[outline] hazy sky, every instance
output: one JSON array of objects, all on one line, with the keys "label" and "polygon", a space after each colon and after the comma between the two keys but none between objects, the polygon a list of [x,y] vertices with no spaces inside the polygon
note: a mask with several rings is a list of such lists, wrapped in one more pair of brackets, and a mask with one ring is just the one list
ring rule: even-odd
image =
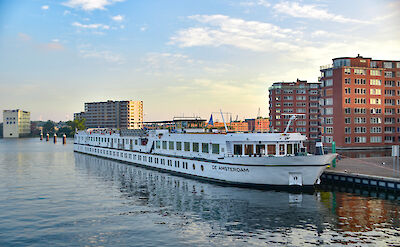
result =
[{"label": "hazy sky", "polygon": [[298,78],[310,81],[317,81],[320,65],[330,64],[333,57],[360,55],[377,59],[387,59],[400,60],[400,1],[381,0],[377,1],[359,0],[282,1],[246,0],[242,1],[224,0],[141,0],[70,0],[52,1],[48,0],[16,1],[0,0],[0,109],[22,109],[31,111],[31,120],[64,120],[73,118],[73,113],[83,110],[84,102],[112,100],[144,100],[145,120],[163,120],[182,115],[189,116],[196,114],[208,119],[210,113],[221,109],[241,118],[256,116],[259,106],[264,117],[268,115],[268,87],[275,81],[293,81]]}]

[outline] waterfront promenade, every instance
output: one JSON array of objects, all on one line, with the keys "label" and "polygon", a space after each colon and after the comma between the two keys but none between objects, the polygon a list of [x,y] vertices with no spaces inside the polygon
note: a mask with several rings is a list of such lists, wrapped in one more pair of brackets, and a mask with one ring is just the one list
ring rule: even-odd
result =
[{"label": "waterfront promenade", "polygon": [[393,163],[393,157],[389,156],[385,157],[352,158],[345,158],[337,161],[336,167],[329,167],[321,177],[323,182],[341,182],[351,184],[357,184],[362,186],[382,188],[385,189],[392,189],[400,192],[400,166]]}]

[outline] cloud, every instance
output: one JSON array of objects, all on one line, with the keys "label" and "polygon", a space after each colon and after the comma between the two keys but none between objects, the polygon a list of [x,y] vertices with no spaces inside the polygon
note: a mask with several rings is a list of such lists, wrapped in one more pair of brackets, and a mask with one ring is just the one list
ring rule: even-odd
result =
[{"label": "cloud", "polygon": [[49,6],[48,5],[44,5],[40,8],[43,10],[48,10],[49,8]]},{"label": "cloud", "polygon": [[319,9],[316,5],[301,5],[296,2],[281,2],[274,5],[273,8],[276,12],[299,18],[315,19],[332,21],[342,23],[358,23],[367,24],[370,22],[360,20],[347,18],[340,15],[336,15],[329,12],[323,9]]},{"label": "cloud", "polygon": [[31,40],[32,39],[31,36],[27,35],[29,34],[22,33],[18,33],[18,36],[20,40],[27,42]]},{"label": "cloud", "polygon": [[107,25],[101,24],[82,24],[78,22],[74,22],[73,24],[72,22],[72,25],[80,28],[91,29],[97,29],[99,28],[103,29],[107,29],[111,28]]},{"label": "cloud", "polygon": [[110,63],[113,63],[120,64],[124,63],[124,59],[121,55],[114,53],[110,51],[99,51],[97,50],[84,48],[84,49],[79,50],[79,53],[81,57],[86,58],[98,58]]},{"label": "cloud", "polygon": [[295,44],[290,44],[290,40],[294,40],[298,35],[302,35],[301,31],[297,31],[290,29],[284,29],[270,23],[254,21],[246,21],[242,19],[234,18],[222,15],[195,15],[188,18],[206,25],[202,27],[193,27],[181,30],[171,37],[169,44],[176,44],[181,47],[206,46],[212,46],[216,47],[224,45],[228,45],[244,49],[256,51],[285,50],[292,50],[297,48]]},{"label": "cloud", "polygon": [[113,16],[112,19],[113,20],[119,22],[123,21],[124,17],[125,16],[119,15],[115,15],[117,16]]},{"label": "cloud", "polygon": [[58,42],[49,42],[51,43],[40,44],[39,47],[40,49],[50,51],[61,51],[65,49],[65,47],[61,44]]},{"label": "cloud", "polygon": [[68,7],[74,8],[78,8],[86,11],[90,11],[98,9],[103,10],[107,9],[105,7],[105,6],[113,4],[117,2],[122,2],[125,0],[68,0],[67,2],[61,3],[64,5]]},{"label": "cloud", "polygon": [[250,7],[259,6],[270,7],[271,5],[270,3],[264,0],[260,0],[256,1],[247,1],[238,3],[242,6],[245,6]]}]

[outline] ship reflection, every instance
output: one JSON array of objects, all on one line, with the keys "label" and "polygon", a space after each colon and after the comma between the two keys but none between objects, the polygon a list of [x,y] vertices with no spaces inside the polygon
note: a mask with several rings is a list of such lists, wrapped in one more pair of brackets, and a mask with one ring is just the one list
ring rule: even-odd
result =
[{"label": "ship reflection", "polygon": [[139,206],[146,206],[159,208],[161,214],[166,215],[172,214],[189,215],[200,221],[208,221],[225,230],[236,230],[248,232],[267,229],[282,230],[293,227],[310,230],[321,233],[332,218],[327,208],[321,206],[319,193],[307,194],[292,194],[285,192],[270,191],[224,186],[172,175],[167,173],[151,170],[91,156],[75,153],[75,159],[76,167],[91,176],[95,176],[100,179],[111,180],[117,185],[121,193],[132,207]]}]

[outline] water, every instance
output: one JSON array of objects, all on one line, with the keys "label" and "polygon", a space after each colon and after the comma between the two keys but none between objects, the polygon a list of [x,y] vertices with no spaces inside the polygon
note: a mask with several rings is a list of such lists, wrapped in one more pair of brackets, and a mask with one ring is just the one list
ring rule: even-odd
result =
[{"label": "water", "polygon": [[388,199],[334,191],[319,191],[307,194],[291,194],[286,192],[257,190],[224,186],[181,177],[81,154],[72,153],[72,144],[65,145],[42,142],[36,139],[5,140],[0,138],[0,246],[269,246],[323,246],[327,245],[378,246],[400,246],[400,197],[392,194]]}]

